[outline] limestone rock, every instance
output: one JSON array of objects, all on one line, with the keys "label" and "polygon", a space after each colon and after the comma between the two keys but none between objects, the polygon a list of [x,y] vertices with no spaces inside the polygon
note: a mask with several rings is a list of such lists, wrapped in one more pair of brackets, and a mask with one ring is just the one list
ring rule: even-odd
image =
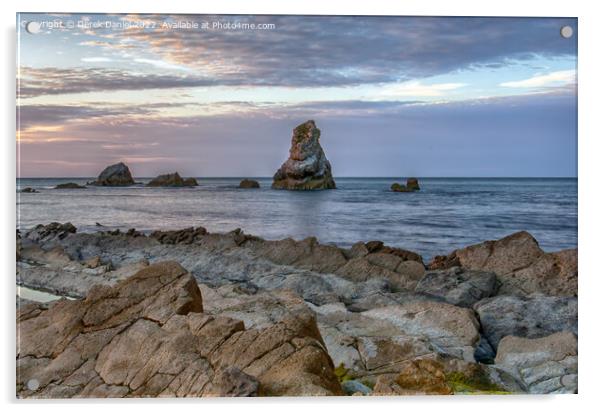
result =
[{"label": "limestone rock", "polygon": [[294,128],[293,133],[290,154],[288,159],[275,174],[273,180],[272,188],[276,189],[299,190],[335,189],[336,187],[332,174],[330,162],[327,159],[319,142],[320,132],[312,119]]},{"label": "limestone rock", "polygon": [[433,271],[427,272],[425,276],[418,282],[415,291],[441,297],[453,305],[465,307],[472,307],[475,303],[484,298],[489,297],[495,294],[497,287],[497,283],[495,274],[491,272],[465,270],[457,266],[447,270]]},{"label": "limestone rock", "polygon": [[537,295],[526,297],[502,295],[484,299],[473,306],[478,314],[484,335],[496,350],[501,339],[506,336],[514,336],[528,338],[541,338],[556,332],[567,331],[577,334],[577,298],[567,297],[557,297]]},{"label": "limestone rock", "polygon": [[197,186],[198,184],[194,178],[190,178],[184,179],[180,176],[178,172],[173,173],[160,175],[151,180],[147,185],[151,187],[178,187],[193,186]]},{"label": "limestone rock", "polygon": [[242,321],[203,313],[203,301],[196,280],[176,262],[165,262],[149,266],[114,287],[94,286],[85,299],[72,301],[62,300],[47,306],[28,305],[19,309],[16,320],[19,333],[17,360],[17,392],[19,397],[80,397],[215,396],[291,395],[327,395],[343,394],[311,312],[291,312],[261,329],[256,328],[246,329]]},{"label": "limestone rock", "polygon": [[500,341],[495,361],[496,365],[522,380],[531,393],[577,393],[577,338],[572,332],[559,332],[542,338],[529,339],[512,336],[506,336]]},{"label": "limestone rock", "polygon": [[72,182],[67,182],[69,183],[64,183],[56,185],[54,189],[86,189],[86,187]]},{"label": "limestone rock", "polygon": [[258,181],[250,179],[244,179],[240,182],[239,187],[239,188],[250,189],[256,188],[260,188],[260,185]]}]

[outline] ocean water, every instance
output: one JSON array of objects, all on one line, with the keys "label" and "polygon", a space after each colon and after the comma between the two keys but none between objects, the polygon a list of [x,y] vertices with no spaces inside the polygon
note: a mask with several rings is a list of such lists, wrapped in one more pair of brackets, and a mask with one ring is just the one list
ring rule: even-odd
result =
[{"label": "ocean water", "polygon": [[[395,193],[389,191],[390,184],[400,179],[388,178],[336,178],[337,190],[305,192],[270,190],[271,178],[258,178],[262,189],[246,190],[237,188],[240,178],[197,178],[201,186],[193,188],[149,188],[142,186],[119,188],[91,187],[85,190],[53,190],[55,184],[71,181],[83,184],[94,178],[42,179],[17,179],[17,188],[34,187],[41,193],[17,193],[17,228],[26,230],[40,223],[71,222],[81,231],[134,228],[145,231],[203,226],[212,232],[225,232],[240,227],[247,233],[270,239],[317,237],[320,242],[347,247],[358,241],[380,240],[389,245],[416,251],[427,259],[439,254],[446,254],[455,249],[486,240],[499,238],[520,230],[526,230],[533,234],[544,250],[553,251],[577,246],[577,179],[509,178],[419,178],[422,190],[414,193]],[[106,227],[96,227],[96,221]],[[137,179],[145,183],[150,179]]]}]

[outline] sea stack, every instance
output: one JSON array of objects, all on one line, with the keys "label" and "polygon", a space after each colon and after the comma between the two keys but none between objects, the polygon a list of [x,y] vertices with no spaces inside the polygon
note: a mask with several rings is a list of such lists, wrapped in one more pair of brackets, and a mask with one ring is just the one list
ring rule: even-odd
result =
[{"label": "sea stack", "polygon": [[135,184],[134,180],[128,167],[123,162],[119,162],[119,163],[111,165],[105,168],[98,177],[97,180],[89,183],[90,185],[103,186],[127,186]]},{"label": "sea stack", "polygon": [[312,119],[294,128],[289,157],[275,174],[272,189],[301,190],[312,190],[335,189],[336,187],[332,174],[330,162],[327,159],[319,142],[320,135],[320,131]]}]

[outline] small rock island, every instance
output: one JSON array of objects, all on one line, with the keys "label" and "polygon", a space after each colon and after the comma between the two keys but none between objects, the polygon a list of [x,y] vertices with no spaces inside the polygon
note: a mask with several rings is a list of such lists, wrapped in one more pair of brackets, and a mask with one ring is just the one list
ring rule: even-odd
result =
[{"label": "small rock island", "polygon": [[160,175],[150,181],[146,186],[155,187],[185,187],[198,186],[198,183],[196,179],[191,177],[189,178],[182,178],[177,171],[173,173]]},{"label": "small rock island", "polygon": [[272,189],[299,190],[311,190],[334,189],[336,188],[335,182],[332,176],[331,165],[327,159],[319,142],[320,135],[320,131],[312,119],[294,128],[289,158],[283,164],[273,177]]},{"label": "small rock island", "polygon": [[406,181],[406,185],[402,185],[398,183],[393,183],[391,186],[391,191],[398,192],[410,192],[419,191],[420,189],[419,183],[417,178],[408,178]]},{"label": "small rock island", "polygon": [[111,165],[105,168],[101,173],[96,180],[92,182],[88,182],[89,185],[102,186],[127,186],[134,185],[135,182],[129,169],[123,162],[119,162],[119,163]]}]

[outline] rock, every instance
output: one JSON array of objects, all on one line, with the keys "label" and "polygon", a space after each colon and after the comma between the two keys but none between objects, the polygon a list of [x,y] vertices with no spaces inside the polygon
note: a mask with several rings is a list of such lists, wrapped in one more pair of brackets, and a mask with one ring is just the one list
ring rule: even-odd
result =
[{"label": "rock", "polygon": [[189,177],[187,178],[183,178],[183,185],[187,187],[199,186],[197,185],[199,185],[197,180],[195,179],[197,178]]},{"label": "rock", "polygon": [[82,262],[84,266],[94,269],[101,265],[101,261],[100,256],[95,256],[85,260]]},{"label": "rock", "polygon": [[577,296],[577,250],[575,249],[552,253],[545,253],[539,246],[536,240],[527,232],[522,231],[495,241],[488,241],[457,250],[446,256],[436,256],[428,265],[428,269],[445,269],[455,266],[460,266],[466,269],[494,272],[500,282],[499,294],[508,294],[525,296],[534,293],[541,293],[553,296]]},{"label": "rock", "polygon": [[198,184],[194,178],[182,179],[178,172],[173,173],[160,175],[150,181],[146,186],[155,187],[176,187],[193,186],[197,186]]},{"label": "rock", "polygon": [[51,224],[45,225],[40,224],[30,231],[26,233],[25,238],[35,241],[47,241],[51,239],[63,239],[70,234],[76,233],[77,230],[75,226],[69,222],[63,224],[56,222],[52,222]]},{"label": "rock", "polygon": [[[246,328],[242,321],[222,316],[213,316],[203,312],[203,301],[196,280],[176,262],[164,262],[149,266],[113,287],[94,286],[85,299],[72,301],[62,300],[47,306],[26,305],[17,312],[17,327],[20,332],[17,357],[17,393],[20,398],[76,397],[225,396],[281,395],[288,396],[330,395],[343,393],[317,327],[315,317],[306,308],[290,312],[262,328]],[[27,385],[35,379],[36,385]]]},{"label": "rock", "polygon": [[417,178],[408,178],[406,182],[406,187],[411,190],[420,190],[420,187]]},{"label": "rock", "polygon": [[506,336],[514,336],[528,338],[538,338],[547,336],[556,332],[567,331],[577,334],[577,298],[536,295],[528,297],[503,295],[484,299],[473,306],[479,317],[484,335],[496,350],[501,339]]},{"label": "rock", "polygon": [[385,375],[381,375],[378,379],[374,388],[374,395],[449,395],[453,393],[451,386],[446,381],[445,372],[442,364],[434,360],[428,359],[420,359],[408,363],[397,376]]},{"label": "rock", "polygon": [[25,187],[18,192],[23,193],[39,193],[39,191],[33,188],[29,187]]},{"label": "rock", "polygon": [[365,317],[389,322],[399,330],[399,334],[404,336],[423,337],[449,355],[470,361],[474,361],[474,350],[479,340],[479,323],[470,309],[462,308],[445,303],[430,301],[420,301],[411,303],[372,309],[361,313]]},{"label": "rock", "polygon": [[203,236],[207,235],[207,231],[204,227],[200,227],[195,228],[191,227],[186,229],[174,231],[156,231],[152,232],[150,236],[156,239],[160,242],[164,244],[190,244],[198,240]]},{"label": "rock", "polygon": [[121,163],[114,164],[107,167],[103,170],[95,181],[88,183],[92,185],[103,186],[127,186],[135,184],[134,180],[128,167],[124,163],[120,162]]},{"label": "rock", "polygon": [[522,381],[531,393],[577,393],[577,340],[575,334],[568,332],[559,332],[542,338],[529,339],[512,336],[506,336],[500,341],[495,361],[496,365],[514,375]]},{"label": "rock", "polygon": [[416,178],[408,178],[406,182],[406,185],[402,185],[398,183],[394,183],[390,186],[391,191],[398,192],[412,192],[420,190],[420,187]]},{"label": "rock", "polygon": [[348,395],[353,395],[359,392],[360,394],[365,395],[369,395],[372,391],[372,389],[364,384],[356,380],[348,380],[344,382],[341,385],[344,392]]},{"label": "rock", "polygon": [[69,183],[64,183],[56,185],[54,189],[86,189],[86,187],[72,182],[67,182]]},{"label": "rock", "polygon": [[273,180],[272,189],[303,190],[335,189],[336,187],[332,174],[330,162],[327,159],[319,142],[320,132],[312,119],[294,128],[293,133],[290,154],[288,159],[275,174]]},{"label": "rock", "polygon": [[240,188],[248,189],[253,188],[260,188],[260,185],[258,181],[249,179],[244,179],[240,182],[239,187]]},{"label": "rock", "polygon": [[577,296],[578,290],[578,278],[577,249],[570,249],[552,253],[544,253],[528,267],[498,276],[501,282],[499,294],[511,294],[528,295],[532,293],[541,293],[553,296]]},{"label": "rock", "polygon": [[484,298],[489,297],[495,294],[497,287],[497,283],[495,274],[491,272],[465,270],[457,267],[446,270],[434,271],[427,272],[417,284],[415,291],[421,293],[425,293],[441,297],[451,304],[464,307],[471,307],[477,302]]}]

